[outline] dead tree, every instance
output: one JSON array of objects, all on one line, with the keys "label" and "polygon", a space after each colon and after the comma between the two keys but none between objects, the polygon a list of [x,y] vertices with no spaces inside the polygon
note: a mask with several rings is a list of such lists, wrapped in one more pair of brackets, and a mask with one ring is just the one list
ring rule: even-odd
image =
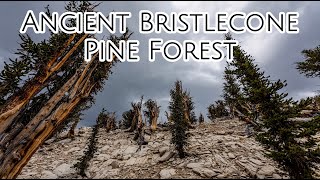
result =
[{"label": "dead tree", "polygon": [[157,127],[157,121],[159,116],[160,110],[160,106],[157,105],[157,102],[150,99],[149,100],[145,102],[144,106],[148,109],[144,111],[144,115],[149,119],[150,127],[151,127],[151,131],[156,131]]},{"label": "dead tree", "polygon": [[142,117],[141,110],[143,98],[142,96],[140,102],[136,103],[132,102],[131,105],[132,107],[133,117],[132,119],[130,128],[127,130],[125,131],[128,132],[132,132],[136,130],[138,125],[138,124],[143,122]]},{"label": "dead tree", "polygon": [[108,113],[107,122],[106,128],[106,132],[110,132],[110,131],[115,129],[116,127],[116,119],[115,112],[111,113]]},{"label": "dead tree", "polygon": [[189,96],[185,93],[184,92],[183,99],[183,106],[184,112],[183,112],[188,128],[194,129],[195,128],[192,124],[191,119],[191,108],[188,106],[191,104],[188,104]]},{"label": "dead tree", "polygon": [[140,100],[140,102],[136,103],[131,102],[132,109],[134,113],[134,114],[131,126],[126,132],[135,132],[134,140],[137,140],[138,142],[139,147],[137,151],[141,149],[141,146],[146,144],[147,143],[144,138],[145,128],[145,123],[143,123],[141,108],[142,108],[143,95]]}]

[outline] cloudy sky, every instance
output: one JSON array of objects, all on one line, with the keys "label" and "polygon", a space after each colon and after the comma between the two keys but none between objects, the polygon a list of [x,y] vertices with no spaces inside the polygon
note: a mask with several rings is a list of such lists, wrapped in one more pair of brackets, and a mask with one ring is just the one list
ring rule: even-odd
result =
[{"label": "cloudy sky", "polygon": [[[294,62],[304,60],[300,52],[304,49],[313,48],[320,44],[320,20],[320,2],[250,2],[200,2],[196,1],[182,2],[127,2],[123,1],[119,2],[108,1],[101,4],[97,10],[105,14],[113,11],[124,11],[132,13],[132,18],[128,20],[128,27],[134,32],[132,39],[139,40],[141,44],[139,55],[142,59],[137,63],[120,63],[113,70],[114,72],[106,83],[104,91],[98,94],[96,104],[85,113],[84,119],[79,126],[87,126],[93,124],[100,110],[104,107],[111,111],[116,111],[119,119],[122,112],[130,109],[130,102],[138,100],[142,94],[146,98],[156,99],[161,104],[161,113],[160,120],[165,121],[164,112],[167,108],[169,100],[169,91],[177,79],[182,80],[184,88],[188,89],[194,98],[197,116],[200,112],[207,114],[206,108],[211,103],[219,99],[222,92],[223,72],[225,61],[219,62],[201,63],[192,61],[186,62],[180,61],[171,64],[160,57],[156,55],[156,61],[152,63],[148,60],[146,44],[150,38],[161,38],[165,40],[176,40],[181,42],[185,40],[222,40],[222,35],[215,34],[191,33],[181,35],[173,34],[139,34],[138,11],[143,10],[149,10],[153,12],[208,12],[213,18],[216,12],[228,12],[241,11],[246,13],[257,11],[262,13],[271,12],[275,14],[282,12],[299,12],[299,34],[281,34],[277,32],[270,34],[261,33],[255,35],[248,33],[234,36],[241,44],[244,49],[255,58],[260,67],[273,79],[287,80],[288,85],[284,90],[295,99],[314,95],[320,84],[319,79],[309,79],[299,74],[295,67]],[[17,48],[19,40],[18,35],[21,24],[27,11],[32,9],[36,15],[49,3],[52,11],[63,12],[63,8],[66,2],[32,2],[0,2],[0,19],[1,23],[0,44],[0,70],[3,69],[4,61],[11,57]],[[35,34],[34,39],[40,41],[43,37]],[[216,19],[211,18],[212,25]]]}]

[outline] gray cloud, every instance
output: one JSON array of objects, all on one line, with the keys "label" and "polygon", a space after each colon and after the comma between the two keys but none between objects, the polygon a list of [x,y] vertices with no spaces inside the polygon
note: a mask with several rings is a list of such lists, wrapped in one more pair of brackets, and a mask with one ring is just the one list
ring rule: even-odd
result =
[{"label": "gray cloud", "polygon": [[[156,62],[150,63],[147,54],[147,44],[149,38],[161,38],[165,40],[173,39],[181,42],[188,39],[197,41],[203,39],[211,40],[222,39],[222,35],[194,34],[190,33],[182,35],[172,34],[154,34],[144,35],[139,33],[138,22],[138,11],[145,9],[152,11],[172,12],[187,11],[201,11],[208,12],[214,17],[215,12],[222,11],[232,12],[237,11],[243,11],[247,13],[253,11],[264,13],[268,11],[276,14],[281,11],[296,11],[300,12],[299,22],[300,34],[294,35],[284,35],[279,33],[254,35],[247,33],[234,36],[241,44],[246,51],[254,57],[263,70],[274,79],[280,79],[287,80],[288,84],[285,90],[296,99],[310,95],[318,88],[319,79],[307,79],[296,70],[294,63],[303,60],[300,52],[304,49],[316,47],[319,43],[318,39],[320,23],[317,19],[320,15],[320,2],[235,2],[163,2],[103,2],[97,10],[107,14],[111,11],[131,11],[133,16],[128,22],[128,27],[134,32],[132,39],[140,40],[140,54],[141,59],[139,63],[132,63],[124,62],[114,67],[113,72],[106,84],[105,89],[96,96],[96,103],[92,108],[85,112],[84,120],[80,125],[93,125],[98,113],[104,107],[111,111],[116,111],[119,119],[122,112],[130,108],[130,102],[139,99],[142,94],[146,98],[152,98],[157,99],[161,106],[161,120],[165,120],[163,112],[168,109],[169,91],[173,85],[174,81],[178,79],[183,81],[183,86],[190,91],[195,100],[196,114],[207,114],[206,107],[212,102],[219,99],[222,92],[224,62],[212,63],[187,62],[179,61],[175,63],[170,63],[164,60],[160,55],[156,56]],[[50,4],[52,11],[62,12],[65,2],[0,2],[0,20],[2,24],[2,32],[0,36],[0,59],[0,70],[3,65],[3,59],[13,58],[13,53],[18,46],[18,32],[26,12],[31,9],[37,13],[44,10],[45,5]],[[36,40],[40,40],[45,36],[33,35]]]}]

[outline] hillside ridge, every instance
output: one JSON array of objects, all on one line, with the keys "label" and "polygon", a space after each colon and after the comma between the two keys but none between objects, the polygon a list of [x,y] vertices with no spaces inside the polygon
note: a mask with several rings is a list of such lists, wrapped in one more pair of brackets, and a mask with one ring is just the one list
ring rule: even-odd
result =
[{"label": "hillside ridge", "polygon": [[[171,136],[170,131],[164,130],[160,130],[150,135],[144,135],[149,144],[142,146],[141,150],[137,152],[138,147],[137,142],[133,141],[134,133],[129,133],[119,129],[106,133],[105,129],[100,129],[98,136],[98,149],[90,163],[86,175],[90,178],[98,179],[103,178],[184,178],[192,179],[207,178],[280,178],[289,179],[288,174],[281,169],[276,162],[264,155],[265,151],[263,147],[252,137],[247,137],[245,133],[246,126],[245,123],[236,119],[230,119],[216,122],[207,122],[198,126],[194,129],[189,130],[189,144],[186,150],[188,156],[183,159],[178,158],[173,146],[170,142]],[[67,139],[56,142],[52,139],[47,140],[35,154],[24,168],[18,178],[23,179],[28,178],[83,178],[76,173],[76,170],[72,167],[82,155],[88,141],[92,128],[88,127],[83,127],[75,131],[77,135],[74,140]]]}]

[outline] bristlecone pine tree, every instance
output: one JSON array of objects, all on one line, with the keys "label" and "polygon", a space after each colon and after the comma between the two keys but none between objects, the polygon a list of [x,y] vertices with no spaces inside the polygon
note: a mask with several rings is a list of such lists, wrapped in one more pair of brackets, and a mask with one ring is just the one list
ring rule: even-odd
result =
[{"label": "bristlecone pine tree", "polygon": [[[22,43],[21,43],[17,53],[19,57],[7,64],[1,74],[0,82],[1,86],[0,91],[1,102],[0,113],[0,178],[16,178],[20,171],[43,142],[67,120],[73,114],[77,117],[79,112],[89,104],[94,102],[94,95],[103,89],[104,83],[111,73],[111,69],[119,60],[113,56],[113,61],[109,62],[101,63],[97,60],[98,54],[95,54],[91,61],[87,63],[83,61],[84,40],[88,37],[94,38],[94,35],[82,34],[66,34],[60,31],[57,35],[51,33],[48,39],[38,43],[34,42],[28,35],[20,35]],[[93,11],[97,5],[85,1],[79,2],[69,2],[65,7],[66,11],[77,12]],[[128,31],[119,37],[112,35],[108,38],[118,45],[120,40],[127,40],[131,35]],[[77,22],[70,20],[67,26],[75,26]],[[47,15],[51,14],[47,7]]]},{"label": "bristlecone pine tree", "polygon": [[240,102],[242,97],[241,93],[240,89],[241,90],[240,86],[235,77],[232,73],[229,63],[228,62],[226,68],[225,66],[224,74],[224,78],[225,82],[223,84],[223,93],[222,97],[224,98],[224,101],[229,110],[229,112],[228,112],[231,118],[235,118],[238,114],[236,109],[238,109],[235,107],[239,107],[238,103],[236,102]]},{"label": "bristlecone pine tree", "polygon": [[199,118],[199,124],[205,123],[204,122],[204,118],[202,114],[203,113],[200,113]]},{"label": "bristlecone pine tree", "polygon": [[116,123],[116,119],[115,112],[109,112],[105,109],[103,108],[101,113],[99,115],[99,119],[98,117],[99,123],[100,125],[101,123],[101,127],[104,128],[105,128],[106,132],[109,132],[111,130],[115,130],[117,127]]},{"label": "bristlecone pine tree", "polygon": [[125,121],[130,121],[131,123],[130,128],[125,131],[128,132],[132,132],[138,129],[136,128],[141,125],[143,123],[141,110],[142,106],[143,97],[142,95],[140,102],[134,103],[135,102],[131,102],[131,107],[132,105],[131,113],[132,111],[133,115],[131,114],[127,114],[128,116],[126,118],[132,117],[131,121],[130,119],[129,119]]},{"label": "bristlecone pine tree", "polygon": [[197,120],[194,110],[195,107],[194,106],[193,98],[191,96],[189,91],[185,90],[183,93],[183,97],[185,110],[185,115],[189,125],[189,128],[193,128],[194,127],[190,124],[196,124],[197,122]]},{"label": "bristlecone pine tree", "polygon": [[[53,137],[54,136],[58,137],[58,136],[61,132],[70,129],[65,137],[56,138],[55,141],[58,141],[64,139],[69,138],[72,140],[74,140],[75,136],[75,130],[78,124],[82,119],[83,113],[81,113],[85,110],[90,108],[93,102],[94,102],[93,98],[92,100],[87,99],[87,100],[82,102],[77,105],[74,109],[68,116],[55,130],[47,139],[49,139]],[[90,100],[92,103],[88,103]]]},{"label": "bristlecone pine tree", "polygon": [[116,112],[112,112],[111,114],[109,111],[107,124],[106,129],[106,131],[109,132],[112,130],[114,130],[118,128],[117,126],[116,117]]},{"label": "bristlecone pine tree", "polygon": [[[252,105],[259,105],[258,113],[261,121],[260,126],[260,131],[257,135],[257,140],[261,142],[269,151],[268,155],[281,164],[289,173],[292,178],[312,178],[313,171],[312,168],[314,162],[319,162],[319,155],[320,151],[315,142],[314,138],[312,136],[320,129],[320,118],[316,118],[308,122],[299,122],[288,119],[294,117],[295,117],[304,105],[298,106],[296,102],[286,98],[287,94],[279,93],[279,91],[286,86],[286,83],[279,80],[273,82],[269,80],[269,76],[266,77],[263,72],[254,63],[254,59],[238,46],[234,48],[234,58],[230,65],[234,68],[233,73],[242,85],[242,91],[247,102]],[[231,35],[227,35],[225,39],[232,39]],[[243,112],[248,114],[253,112]],[[305,142],[301,140],[305,138]]]},{"label": "bristlecone pine tree", "polygon": [[[122,119],[120,124],[121,128],[122,129],[126,129],[130,128],[130,127],[132,124],[134,118],[134,114],[135,114],[133,110],[131,109],[122,113]],[[133,126],[136,127],[136,124]]]},{"label": "bristlecone pine tree", "polygon": [[[320,79],[320,45],[313,49],[311,49],[303,50],[302,53],[304,56],[305,60],[301,62],[297,62],[297,68],[302,75],[303,73],[306,77],[310,78],[314,78],[319,77]],[[319,110],[320,108],[320,95],[318,95],[312,98],[314,109]],[[320,94],[320,90],[318,90],[319,92]]]},{"label": "bristlecone pine tree", "polygon": [[144,136],[145,130],[145,124],[142,119],[142,111],[141,113],[143,102],[143,96],[141,96],[140,102],[134,103],[132,102],[131,104],[133,109],[134,115],[134,119],[133,117],[132,123],[128,131],[127,129],[127,133],[128,132],[136,131],[134,139],[135,140],[138,142],[139,147],[137,150],[137,151],[141,150],[142,145],[146,145],[147,143],[145,140]]},{"label": "bristlecone pine tree", "polygon": [[188,129],[188,122],[185,115],[184,100],[184,93],[182,87],[182,82],[180,81],[176,81],[174,87],[170,91],[170,93],[171,99],[169,104],[170,116],[172,123],[170,128],[172,133],[172,137],[171,141],[175,146],[180,158],[184,158],[186,155],[185,151],[185,147],[187,144],[187,139],[186,132]]},{"label": "bristlecone pine tree", "polygon": [[94,154],[97,150],[97,135],[99,131],[99,129],[103,127],[106,120],[106,116],[108,115],[105,109],[103,108],[101,112],[100,112],[96,121],[96,124],[93,126],[91,135],[89,138],[89,145],[87,146],[83,156],[82,157],[78,159],[78,161],[74,166],[78,171],[79,175],[83,176],[81,177],[86,177],[86,171],[89,166],[89,163],[92,158],[93,158]]},{"label": "bristlecone pine tree", "polygon": [[297,68],[301,74],[303,74],[307,77],[320,77],[320,46],[315,47],[317,48],[304,50],[303,49],[302,53],[306,59],[302,62],[297,62]]},{"label": "bristlecone pine tree", "polygon": [[213,121],[217,118],[225,117],[229,115],[227,108],[226,110],[226,106],[225,103],[221,100],[215,101],[215,104],[213,104],[209,105],[208,110],[208,112],[207,117],[212,121]]},{"label": "bristlecone pine tree", "polygon": [[156,131],[157,127],[157,121],[159,116],[160,110],[160,106],[158,106],[156,101],[151,99],[148,99],[144,104],[144,105],[147,109],[148,110],[144,110],[144,115],[147,117],[152,131]]},{"label": "bristlecone pine tree", "polygon": [[[320,46],[317,47],[313,49],[303,50],[302,53],[306,59],[302,62],[298,62],[297,64],[297,68],[301,74],[303,74],[307,77],[309,78],[314,77],[314,78],[319,77],[320,79]],[[308,138],[309,146],[310,147],[314,147],[316,142],[315,143],[311,136],[318,132],[319,132],[320,127],[320,115],[316,115],[306,126],[309,128],[305,128],[304,132],[307,132],[305,136]],[[312,108],[315,110],[319,111],[320,107],[320,95],[318,95],[312,98]],[[318,148],[313,151],[310,152],[313,153],[313,161],[320,162],[320,149],[318,145]]]}]

